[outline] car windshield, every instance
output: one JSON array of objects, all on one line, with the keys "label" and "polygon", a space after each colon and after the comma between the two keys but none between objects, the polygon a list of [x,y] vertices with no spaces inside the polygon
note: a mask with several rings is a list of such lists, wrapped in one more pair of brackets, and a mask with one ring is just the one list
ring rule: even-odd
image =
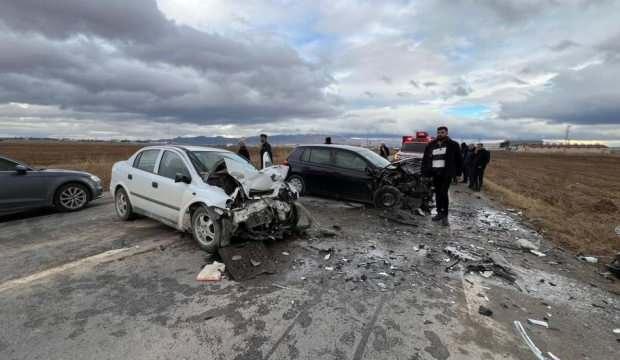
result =
[{"label": "car windshield", "polygon": [[425,143],[404,143],[403,145],[402,143],[401,151],[403,152],[420,153],[424,153],[427,144]]},{"label": "car windshield", "polygon": [[223,159],[228,159],[234,161],[243,167],[246,172],[256,172],[258,171],[253,165],[243,158],[236,154],[230,152],[218,151],[190,151],[189,153],[194,165],[203,178],[214,170],[215,165]]},{"label": "car windshield", "polygon": [[375,166],[379,168],[383,168],[391,164],[390,163],[390,162],[373,151],[372,151],[368,149],[361,149],[357,152],[369,161]]}]

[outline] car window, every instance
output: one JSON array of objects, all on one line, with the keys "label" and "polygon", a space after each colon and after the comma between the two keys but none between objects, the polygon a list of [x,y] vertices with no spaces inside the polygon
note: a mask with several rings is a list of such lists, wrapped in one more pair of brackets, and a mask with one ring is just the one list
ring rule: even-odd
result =
[{"label": "car window", "polygon": [[146,150],[141,152],[138,156],[134,162],[134,167],[144,171],[150,172],[154,172],[155,164],[160,150]]},{"label": "car window", "polygon": [[193,151],[189,153],[191,159],[192,157],[199,173],[209,173],[213,171],[216,164],[224,159],[229,159],[238,162],[249,172],[257,172],[258,170],[250,163],[245,159],[236,154],[230,152],[210,151]]},{"label": "car window", "polygon": [[313,148],[310,151],[309,161],[313,163],[322,164],[331,164],[331,149]]},{"label": "car window", "polygon": [[171,151],[165,151],[160,162],[158,173],[158,175],[172,179],[175,179],[177,172],[185,176],[190,177],[190,173],[181,157],[177,154]]},{"label": "car window", "polygon": [[301,160],[305,162],[309,162],[310,160],[310,149],[305,149],[304,148],[303,153],[301,156]]},{"label": "car window", "polygon": [[357,152],[376,167],[381,168],[383,168],[391,164],[390,163],[390,162],[373,151],[372,151],[368,149],[362,148],[357,151]]},{"label": "car window", "polygon": [[2,158],[0,158],[0,171],[15,171],[15,168],[18,164],[12,161]]},{"label": "car window", "polygon": [[335,165],[339,167],[354,170],[365,171],[367,165],[366,161],[356,154],[352,152],[343,150],[338,150],[335,154]]}]

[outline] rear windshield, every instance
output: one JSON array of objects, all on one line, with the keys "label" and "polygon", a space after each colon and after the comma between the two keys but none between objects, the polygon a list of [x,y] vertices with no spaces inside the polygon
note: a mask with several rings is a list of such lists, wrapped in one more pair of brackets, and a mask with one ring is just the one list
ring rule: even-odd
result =
[{"label": "rear windshield", "polygon": [[426,143],[404,143],[403,145],[402,143],[401,151],[406,152],[420,153],[424,153],[425,149],[427,145]]}]

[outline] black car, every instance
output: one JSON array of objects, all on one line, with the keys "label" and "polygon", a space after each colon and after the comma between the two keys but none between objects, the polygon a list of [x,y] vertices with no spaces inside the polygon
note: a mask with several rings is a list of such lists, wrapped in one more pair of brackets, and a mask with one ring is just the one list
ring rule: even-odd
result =
[{"label": "black car", "polygon": [[310,194],[351,201],[373,204],[379,207],[386,208],[402,205],[410,209],[425,208],[431,197],[430,184],[422,178],[418,159],[414,159],[392,163],[367,148],[342,145],[308,145],[297,147],[288,158],[289,172],[288,181],[296,187],[301,194]]},{"label": "black car", "polygon": [[101,180],[94,175],[84,172],[56,169],[35,169],[8,157],[0,156],[0,215],[24,211],[29,209],[53,206],[61,211],[73,211],[80,210],[92,200],[101,197],[103,192]]}]

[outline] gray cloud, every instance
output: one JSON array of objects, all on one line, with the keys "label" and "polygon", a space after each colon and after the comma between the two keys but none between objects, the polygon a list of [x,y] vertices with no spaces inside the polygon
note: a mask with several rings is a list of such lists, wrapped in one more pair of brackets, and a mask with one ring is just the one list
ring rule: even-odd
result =
[{"label": "gray cloud", "polygon": [[620,75],[620,64],[606,65],[593,65],[579,71],[568,70],[560,74],[551,81],[549,85],[533,94],[523,102],[515,102],[503,103],[501,116],[507,118],[541,118],[554,122],[580,124],[620,124],[620,107],[617,102],[620,97],[620,88],[616,85]]},{"label": "gray cloud", "polygon": [[428,81],[423,83],[423,85],[426,87],[433,87],[438,85],[438,83],[433,81]]},{"label": "gray cloud", "polygon": [[336,114],[337,99],[324,93],[324,89],[333,81],[327,73],[301,59],[293,49],[277,42],[249,37],[236,40],[177,24],[165,18],[153,0],[126,1],[62,0],[47,2],[20,0],[3,2],[0,14],[0,90],[0,102],[18,102],[58,106],[81,111],[143,114],[157,120],[205,123],[275,121],[293,117],[316,117]]},{"label": "gray cloud", "polygon": [[559,52],[570,48],[579,46],[579,44],[571,40],[564,40],[548,47],[553,51]]},{"label": "gray cloud", "polygon": [[419,84],[414,80],[410,80],[409,83],[416,88],[419,88]]}]

